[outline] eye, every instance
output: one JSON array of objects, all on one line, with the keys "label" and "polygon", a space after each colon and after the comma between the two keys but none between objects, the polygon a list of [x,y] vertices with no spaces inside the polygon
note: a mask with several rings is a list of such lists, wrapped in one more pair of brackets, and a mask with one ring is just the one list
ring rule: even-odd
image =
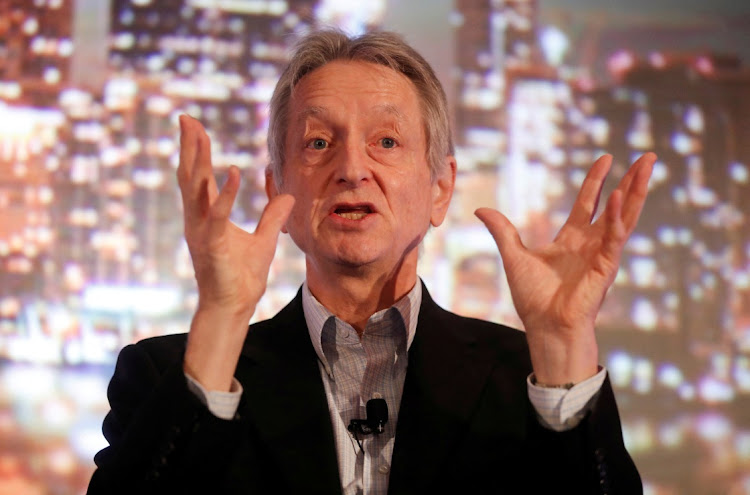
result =
[{"label": "eye", "polygon": [[328,143],[325,139],[320,138],[316,138],[308,142],[307,147],[310,148],[317,150],[322,150],[327,148],[329,144]]},{"label": "eye", "polygon": [[380,143],[383,148],[387,148],[388,149],[396,147],[397,143],[396,143],[395,139],[387,137],[380,139]]}]

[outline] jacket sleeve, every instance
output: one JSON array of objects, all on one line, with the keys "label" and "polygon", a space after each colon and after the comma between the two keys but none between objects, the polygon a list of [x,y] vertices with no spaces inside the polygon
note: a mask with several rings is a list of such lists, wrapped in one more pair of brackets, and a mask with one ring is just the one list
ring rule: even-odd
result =
[{"label": "jacket sleeve", "polygon": [[172,338],[152,339],[125,347],[120,354],[107,392],[111,409],[103,422],[103,433],[110,445],[95,455],[96,469],[89,484],[88,493],[92,495],[120,493],[166,493],[190,487],[189,492],[194,492],[202,484],[218,478],[235,446],[239,426],[239,422],[222,420],[214,416],[188,388],[182,366],[185,338]]},{"label": "jacket sleeve", "polygon": [[527,451],[530,481],[541,490],[553,489],[555,485],[559,486],[576,487],[575,493],[598,495],[610,494],[636,495],[643,493],[642,481],[636,467],[626,449],[623,441],[621,425],[613,391],[607,377],[600,391],[591,410],[576,428],[563,432],[555,432],[544,427],[537,421],[529,420],[529,447]]}]

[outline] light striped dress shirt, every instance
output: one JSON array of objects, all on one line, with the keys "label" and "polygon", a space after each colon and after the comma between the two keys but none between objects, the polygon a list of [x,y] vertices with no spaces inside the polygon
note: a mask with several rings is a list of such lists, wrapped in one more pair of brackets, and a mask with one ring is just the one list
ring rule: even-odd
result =
[{"label": "light striped dress shirt", "polygon": [[[317,353],[332,422],[342,487],[344,495],[367,494],[386,494],[387,490],[398,415],[406,373],[408,352],[416,330],[417,316],[421,302],[421,283],[417,283],[411,291],[390,308],[379,311],[370,317],[361,338],[352,326],[336,317],[314,298],[305,283],[303,287],[303,309],[313,345]],[[384,398],[388,406],[388,421],[382,434],[360,435],[359,443],[347,429],[350,419],[366,419],[366,402],[373,398]]]},{"label": "light striped dress shirt", "polygon": [[[395,438],[396,425],[407,367],[408,350],[414,338],[422,295],[422,285],[418,281],[412,290],[390,308],[382,310],[370,317],[361,338],[352,326],[337,318],[315,299],[305,283],[302,290],[303,309],[311,340],[319,359],[319,366],[332,422],[343,495],[386,495]],[[532,375],[527,379],[528,395],[543,425],[560,432],[575,427],[585,415],[606,378],[606,370],[600,369],[599,373],[569,389],[544,388],[532,384]],[[189,387],[215,416],[225,419],[233,419],[242,394],[242,388],[235,378],[230,392],[208,391],[186,373]],[[364,453],[347,427],[351,419],[366,419],[365,404],[370,398],[384,398],[388,406],[388,420],[383,434],[359,436]]]}]

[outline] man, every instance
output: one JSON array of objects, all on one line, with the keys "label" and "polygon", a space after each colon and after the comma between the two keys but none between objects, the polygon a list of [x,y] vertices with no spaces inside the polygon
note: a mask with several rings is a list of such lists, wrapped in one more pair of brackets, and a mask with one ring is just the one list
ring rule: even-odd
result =
[{"label": "man", "polygon": [[[228,221],[240,180],[234,167],[220,192],[212,175],[209,140],[198,121],[182,116],[179,182],[184,204],[185,233],[196,273],[200,301],[188,335],[151,339],[123,349],[108,392],[112,409],[103,424],[110,446],[99,453],[88,493],[431,493],[435,492],[486,493],[640,493],[639,475],[623,446],[618,414],[605,371],[599,369],[593,320],[616,273],[622,248],[641,212],[655,156],[647,153],[628,170],[598,220],[591,222],[611,157],[599,158],[585,180],[568,221],[552,244],[537,250],[526,250],[509,220],[492,209],[476,211],[498,243],[516,307],[527,334],[500,325],[459,317],[436,306],[416,275],[418,247],[430,225],[442,223],[452,195],[456,171],[444,93],[428,64],[397,36],[383,32],[351,40],[338,32],[321,32],[303,38],[276,88],[271,104],[267,192],[270,200],[254,234],[246,233]],[[246,327],[265,286],[279,231],[287,232],[306,255],[307,280],[294,300],[273,319]],[[348,427],[353,421],[368,419],[367,402],[384,398],[389,412],[380,434]]]}]

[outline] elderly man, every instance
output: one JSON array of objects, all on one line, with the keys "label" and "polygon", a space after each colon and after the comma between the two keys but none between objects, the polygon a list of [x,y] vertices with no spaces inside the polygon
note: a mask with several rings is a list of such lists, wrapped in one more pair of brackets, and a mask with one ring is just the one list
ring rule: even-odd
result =
[{"label": "elderly man", "polygon": [[[641,212],[655,156],[646,154],[631,167],[609,199],[602,215],[591,223],[612,157],[601,157],[589,171],[568,220],[552,244],[536,250],[525,249],[513,225],[499,212],[485,208],[475,212],[497,241],[516,307],[527,333],[496,324],[461,317],[437,307],[417,276],[418,248],[430,225],[441,225],[452,195],[456,171],[444,93],[428,63],[396,35],[382,32],[351,39],[337,32],[320,32],[302,39],[272,96],[267,181],[268,204],[254,235],[243,231],[228,220],[239,185],[239,171],[233,167],[219,192],[212,173],[209,139],[198,121],[182,115],[180,164],[177,172],[184,205],[185,233],[195,270],[200,300],[188,335],[155,338],[127,347],[121,353],[109,390],[111,408],[103,427],[111,446],[100,452],[88,493],[435,493],[639,493],[642,489],[638,473],[623,445],[618,413],[605,371],[599,368],[594,323],[600,304],[617,271],[621,251]],[[246,326],[263,292],[280,230],[289,234],[306,256],[306,280],[295,299],[271,320]]]}]

